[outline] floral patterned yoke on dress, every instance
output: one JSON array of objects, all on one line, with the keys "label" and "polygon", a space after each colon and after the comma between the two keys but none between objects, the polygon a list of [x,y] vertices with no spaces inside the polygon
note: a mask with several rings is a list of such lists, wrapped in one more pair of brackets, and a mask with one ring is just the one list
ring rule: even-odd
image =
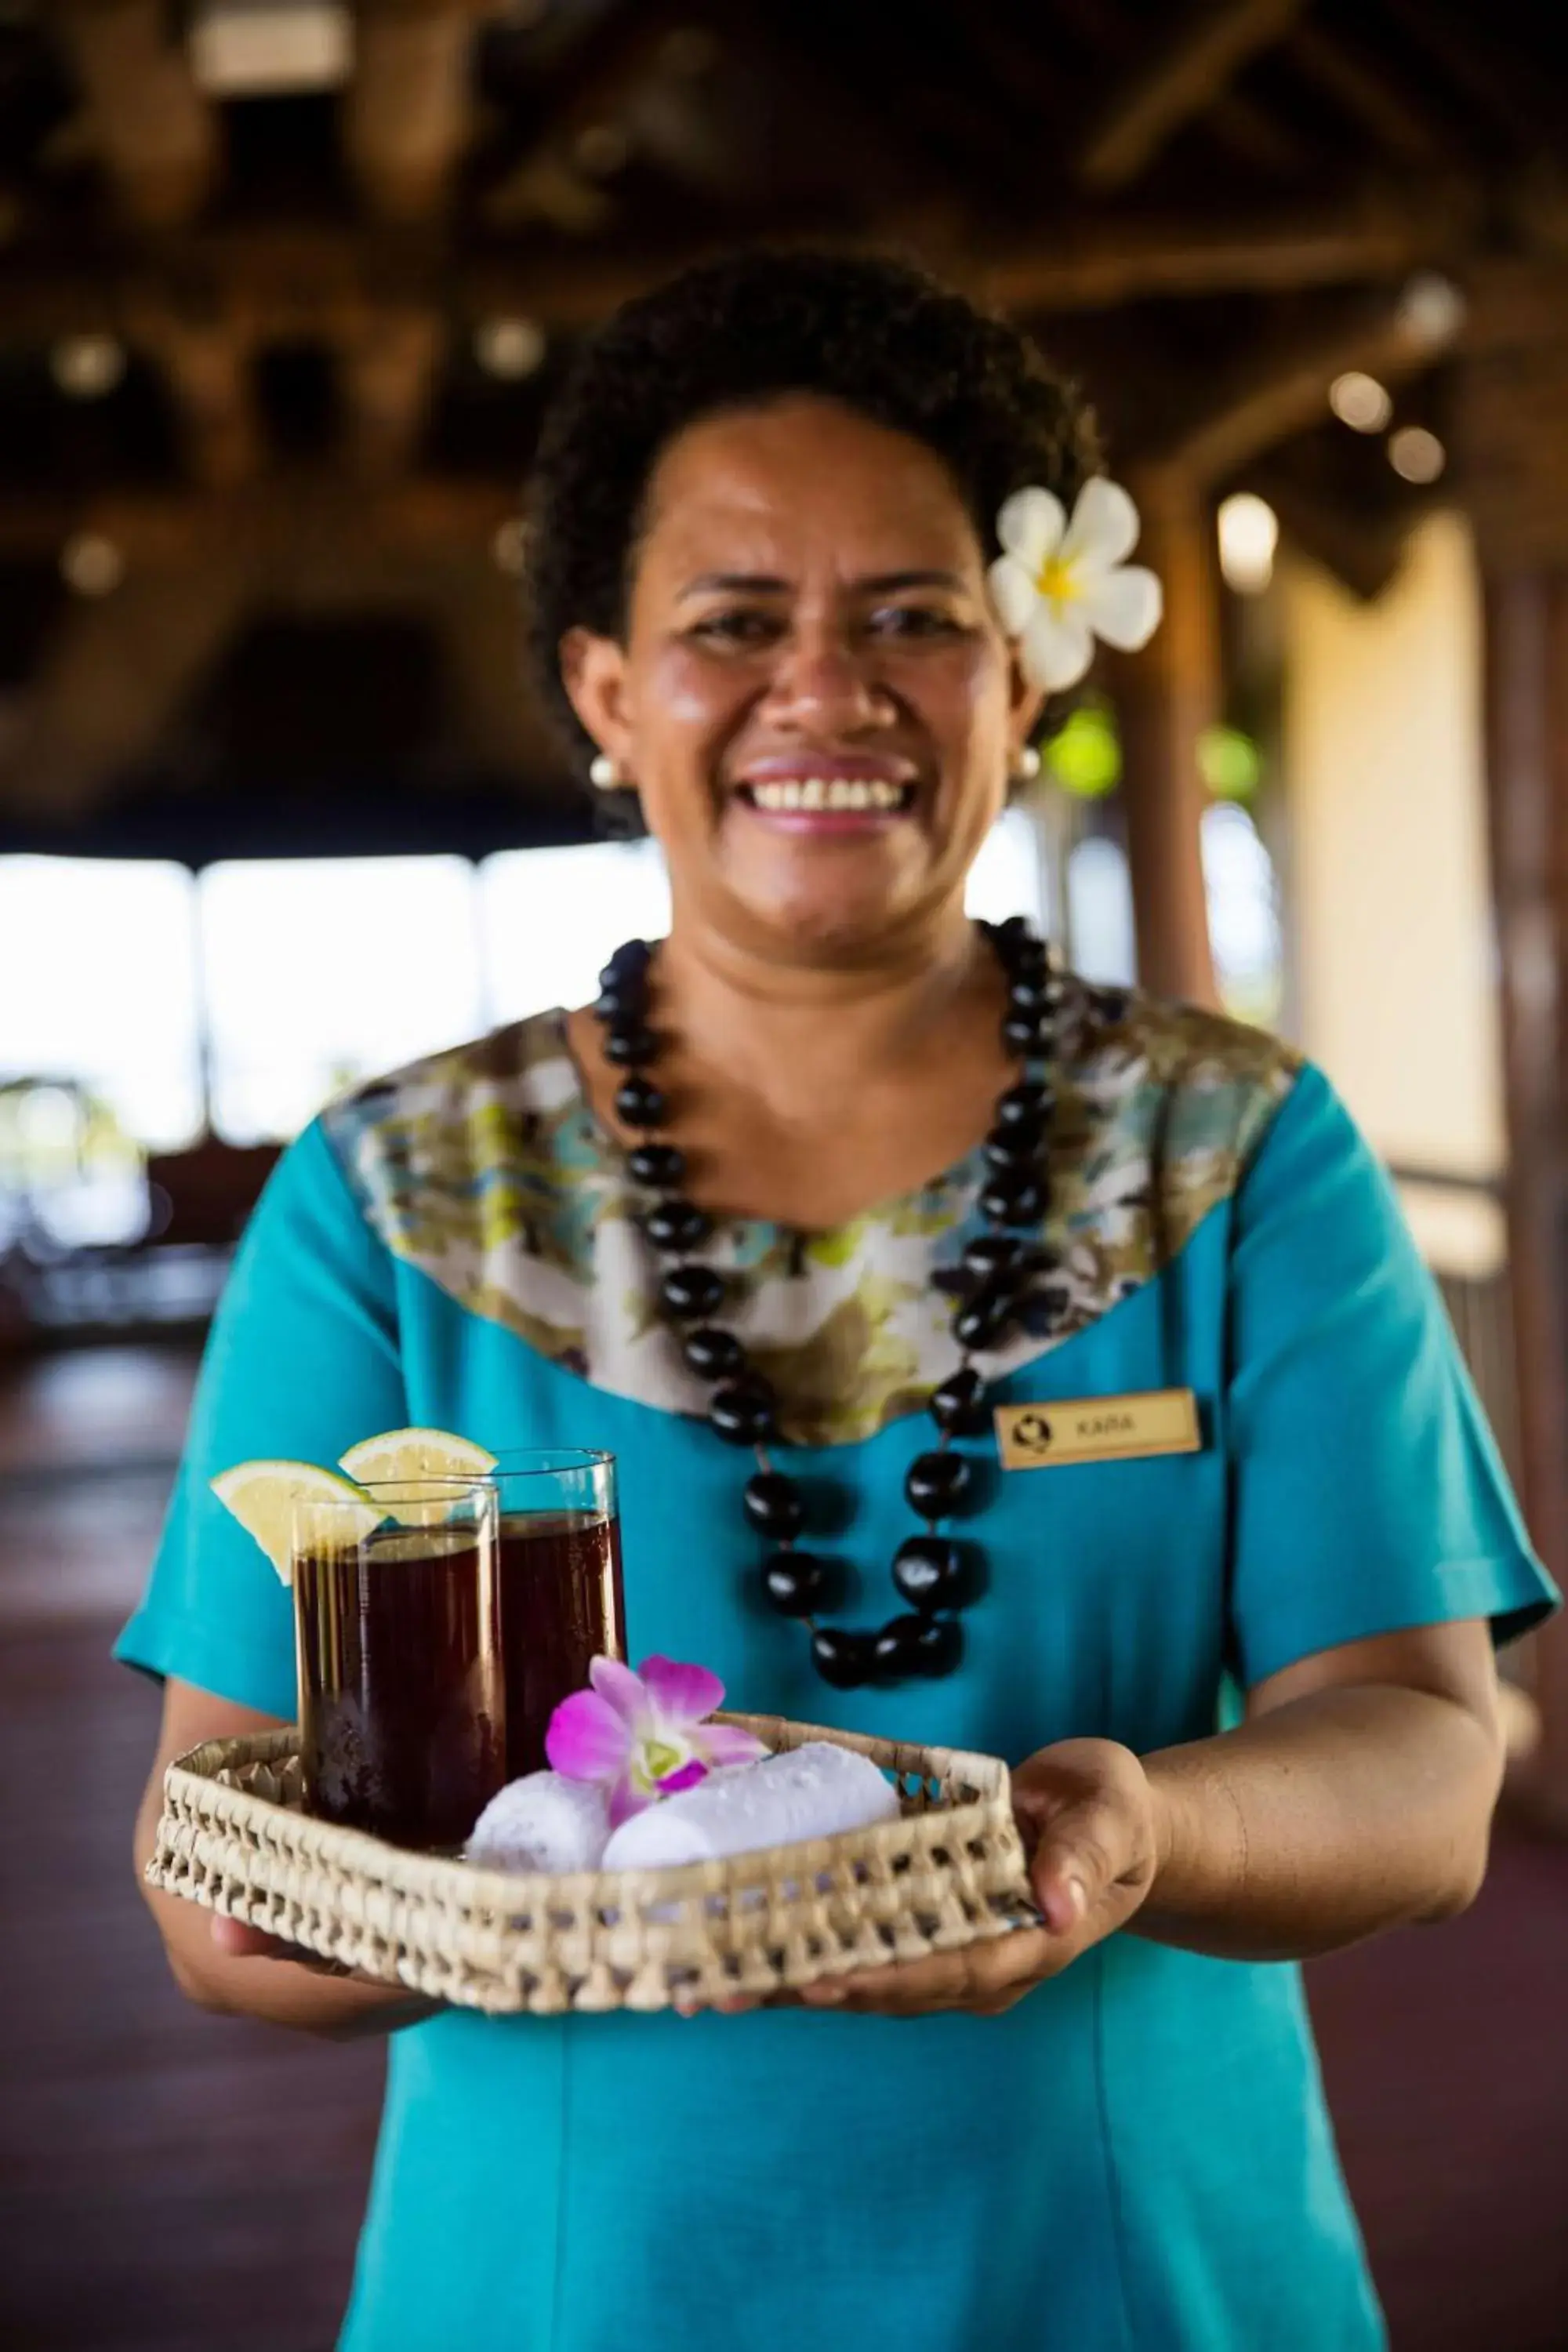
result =
[{"label": "floral patterned yoke on dress", "polygon": [[[587,1105],[559,1014],[546,1014],[416,1066],[348,1098],[323,1118],[371,1224],[390,1250],[475,1314],[500,1322],[541,1355],[611,1392],[668,1411],[701,1415],[707,1391],[684,1364],[653,1307],[648,1251],[635,1222],[640,1196]],[[989,1360],[1000,1378],[1080,1332],[1160,1273],[1210,1211],[1233,1192],[1249,1151],[1291,1085],[1298,1061],[1279,1041],[1211,1015],[1068,979],[1047,1223],[1040,1230],[1068,1297],[1049,1339],[1023,1324]],[[984,1171],[979,1152],[929,1186],[818,1238],[753,1222],[725,1225],[714,1262],[745,1275],[742,1328],[749,1356],[777,1391],[783,1435],[796,1445],[849,1444],[918,1410],[955,1360],[950,1299],[931,1284],[931,1245],[955,1270]]]}]

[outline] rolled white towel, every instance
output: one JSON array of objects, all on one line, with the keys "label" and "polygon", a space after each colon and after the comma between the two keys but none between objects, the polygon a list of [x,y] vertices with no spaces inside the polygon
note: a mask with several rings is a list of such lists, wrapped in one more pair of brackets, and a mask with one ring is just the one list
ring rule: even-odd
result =
[{"label": "rolled white towel", "polygon": [[775,1846],[868,1826],[900,1811],[896,1792],[868,1757],[820,1741],[716,1773],[697,1786],[664,1799],[625,1822],[611,1836],[601,1864],[605,1870],[668,1867]]},{"label": "rolled white towel", "polygon": [[468,1842],[465,1859],[479,1866],[513,1872],[561,1874],[598,1870],[610,1833],[606,1797],[601,1787],[571,1780],[553,1771],[544,1769],[508,1783],[484,1809]]}]

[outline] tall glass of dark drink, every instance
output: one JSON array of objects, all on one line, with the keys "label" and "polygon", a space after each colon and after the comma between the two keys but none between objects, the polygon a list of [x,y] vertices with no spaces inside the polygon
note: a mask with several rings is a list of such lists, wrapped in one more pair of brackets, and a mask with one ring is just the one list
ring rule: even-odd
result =
[{"label": "tall glass of dark drink", "polygon": [[501,1647],[497,1495],[489,1480],[454,1480],[365,1486],[373,1511],[351,1499],[302,1503],[294,1514],[293,1564],[302,1770],[306,1810],[320,1818],[426,1851],[458,1848],[507,1776],[505,1676]]},{"label": "tall glass of dark drink", "polygon": [[603,1453],[549,1449],[501,1454],[491,1475],[500,1500],[500,1582],[507,1713],[507,1777],[512,1779],[545,1767],[545,1733],[556,1705],[586,1684],[595,1655],[626,1656],[620,1538],[614,1456]]}]

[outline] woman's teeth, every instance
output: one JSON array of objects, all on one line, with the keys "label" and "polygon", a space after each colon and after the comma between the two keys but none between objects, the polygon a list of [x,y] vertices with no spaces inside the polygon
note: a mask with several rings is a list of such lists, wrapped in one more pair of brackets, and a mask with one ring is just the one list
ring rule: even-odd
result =
[{"label": "woman's teeth", "polygon": [[742,796],[761,811],[785,813],[823,811],[848,813],[894,812],[908,807],[913,796],[913,787],[879,780],[809,778],[751,783],[742,787]]}]

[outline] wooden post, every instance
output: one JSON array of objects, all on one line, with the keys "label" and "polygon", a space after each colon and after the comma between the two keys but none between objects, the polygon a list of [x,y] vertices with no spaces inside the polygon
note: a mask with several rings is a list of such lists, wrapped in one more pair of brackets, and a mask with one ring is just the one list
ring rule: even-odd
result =
[{"label": "wooden post", "polygon": [[360,11],[357,28],[358,66],[346,99],[345,142],[353,169],[366,200],[385,218],[402,222],[418,222],[437,215],[445,203],[451,174],[471,127],[468,75],[473,32],[468,0],[383,0]]},{"label": "wooden post", "polygon": [[150,301],[130,313],[137,342],[160,362],[176,407],[187,466],[194,478],[205,488],[226,489],[246,481],[262,468],[264,436],[254,392],[250,341],[242,324],[221,315],[195,316]]},{"label": "wooden post", "polygon": [[[1568,1045],[1564,1018],[1568,966],[1568,568],[1543,566],[1488,573],[1485,583],[1487,744],[1492,873],[1503,1009],[1506,1104],[1510,1134],[1510,1268],[1518,1364],[1522,1501],[1535,1544],[1558,1583],[1568,1583]],[[1568,1829],[1568,1624],[1559,1615],[1533,1643],[1534,1683],[1542,1734],[1522,1784],[1527,1801],[1554,1826]]]},{"label": "wooden post", "polygon": [[70,0],[58,10],[60,32],[75,66],[91,127],[106,167],[119,187],[128,212],[143,227],[163,228],[188,219],[199,210],[221,167],[221,133],[216,111],[199,89],[166,10],[154,0]]},{"label": "wooden post", "polygon": [[373,481],[390,478],[407,467],[425,423],[445,338],[444,320],[436,313],[411,307],[399,314],[386,310],[345,338],[338,358],[350,427],[348,461],[356,478]]},{"label": "wooden post", "polygon": [[1113,658],[1110,670],[1123,748],[1128,851],[1141,985],[1159,993],[1213,1007],[1218,1003],[1210,950],[1199,829],[1206,797],[1197,761],[1198,738],[1219,715],[1220,691],[1216,572],[1208,501],[1190,474],[1163,467],[1131,480],[1143,524],[1136,558],[1157,572],[1164,585],[1163,624],[1142,653]]}]

